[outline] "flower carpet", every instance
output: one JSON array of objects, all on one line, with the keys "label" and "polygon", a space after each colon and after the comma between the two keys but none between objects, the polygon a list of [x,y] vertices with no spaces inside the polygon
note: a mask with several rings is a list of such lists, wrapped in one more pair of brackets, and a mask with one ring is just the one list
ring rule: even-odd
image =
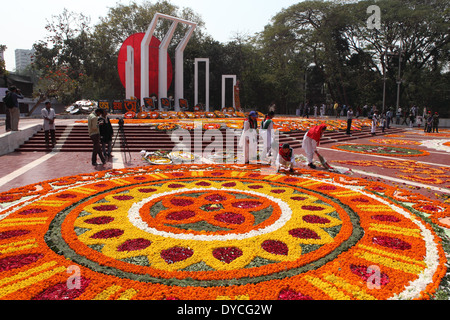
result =
[{"label": "flower carpet", "polygon": [[372,139],[374,140],[369,140],[369,142],[378,144],[397,145],[421,145],[421,143],[416,141],[407,140],[393,139]]},{"label": "flower carpet", "polygon": [[450,186],[450,173],[448,167],[437,167],[422,163],[409,160],[385,160],[381,161],[365,160],[340,160],[332,162],[340,164],[367,167],[376,167],[395,170],[397,177],[408,180],[421,183],[425,183],[433,185],[440,185],[449,188]]},{"label": "flower carpet", "polygon": [[[153,126],[158,130],[162,131],[179,129],[190,130],[200,127],[205,130],[216,130],[222,128],[237,129],[239,130],[243,128],[245,117],[239,117],[228,118],[222,117],[208,117],[203,113],[198,113],[203,115],[198,117],[190,118],[180,118],[178,117],[170,118],[145,119],[125,118],[123,122],[127,125],[146,125]],[[287,132],[306,131],[315,126],[325,123],[327,126],[327,131],[345,130],[347,126],[347,122],[343,120],[315,119],[307,119],[288,117],[277,117],[273,119],[274,124],[274,128],[282,132]],[[364,119],[355,119],[352,124],[352,130],[361,131],[363,127],[370,127],[371,120]],[[87,124],[87,120],[77,120],[76,123]],[[260,112],[258,122],[259,120],[259,126],[264,117]],[[111,119],[111,123],[117,124],[119,119]]]},{"label": "flower carpet", "polygon": [[429,299],[436,293],[446,273],[446,257],[439,218],[450,215],[450,206],[382,183],[321,171],[298,169],[291,175],[269,173],[254,165],[165,165],[105,171],[50,180],[0,193],[0,299],[44,300],[48,299],[111,300],[162,300],[167,299],[194,300],[242,299],[263,300]]},{"label": "flower carpet", "polygon": [[356,153],[374,155],[392,156],[403,157],[417,157],[430,155],[430,153],[424,150],[417,149],[404,147],[400,147],[377,145],[355,144],[339,144],[331,147],[333,149]]}]

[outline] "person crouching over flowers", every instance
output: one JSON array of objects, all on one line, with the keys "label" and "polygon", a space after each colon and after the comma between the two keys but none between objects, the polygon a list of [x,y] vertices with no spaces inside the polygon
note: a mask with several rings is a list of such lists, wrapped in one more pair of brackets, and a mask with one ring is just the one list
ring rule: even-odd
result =
[{"label": "person crouching over flowers", "polygon": [[302,144],[302,147],[305,151],[307,159],[308,165],[311,169],[316,169],[316,167],[313,163],[313,158],[317,148],[320,144],[320,140],[327,127],[326,124],[322,124],[318,126],[315,126],[309,129],[304,136]]},{"label": "person crouching over flowers", "polygon": [[277,158],[276,164],[277,170],[278,173],[280,169],[280,167],[284,167],[284,169],[288,169],[289,167],[289,172],[294,172],[293,165],[295,160],[294,158],[294,154],[293,150],[290,146],[289,144],[280,144],[279,152]]}]

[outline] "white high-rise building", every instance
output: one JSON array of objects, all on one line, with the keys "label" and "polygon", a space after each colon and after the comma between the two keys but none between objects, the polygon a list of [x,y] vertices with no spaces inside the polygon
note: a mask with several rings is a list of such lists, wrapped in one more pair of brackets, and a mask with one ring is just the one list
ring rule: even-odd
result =
[{"label": "white high-rise building", "polygon": [[33,62],[34,51],[33,49],[29,50],[23,49],[16,49],[15,51],[15,55],[16,71],[18,71],[23,70]]}]

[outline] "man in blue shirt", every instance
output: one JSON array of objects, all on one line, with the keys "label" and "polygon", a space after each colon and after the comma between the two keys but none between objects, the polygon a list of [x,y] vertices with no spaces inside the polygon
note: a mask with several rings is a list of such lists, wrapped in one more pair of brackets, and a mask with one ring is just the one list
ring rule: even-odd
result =
[{"label": "man in blue shirt", "polygon": [[24,98],[19,89],[18,90],[15,86],[11,86],[10,88],[11,96],[12,94],[12,99],[14,103],[14,107],[13,107],[9,109],[10,113],[11,125],[11,130],[14,131],[19,131],[18,127],[20,116],[20,112],[18,99],[24,99]]}]

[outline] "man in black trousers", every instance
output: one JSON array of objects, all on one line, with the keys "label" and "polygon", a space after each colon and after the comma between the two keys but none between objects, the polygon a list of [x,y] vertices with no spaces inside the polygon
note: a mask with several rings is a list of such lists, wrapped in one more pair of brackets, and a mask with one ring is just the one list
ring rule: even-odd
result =
[{"label": "man in black trousers", "polygon": [[99,126],[98,121],[98,117],[103,114],[103,109],[98,108],[89,115],[88,120],[88,128],[90,137],[93,142],[92,161],[92,166],[97,166],[97,155],[99,156],[103,164],[106,164],[106,161],[102,151]]}]

